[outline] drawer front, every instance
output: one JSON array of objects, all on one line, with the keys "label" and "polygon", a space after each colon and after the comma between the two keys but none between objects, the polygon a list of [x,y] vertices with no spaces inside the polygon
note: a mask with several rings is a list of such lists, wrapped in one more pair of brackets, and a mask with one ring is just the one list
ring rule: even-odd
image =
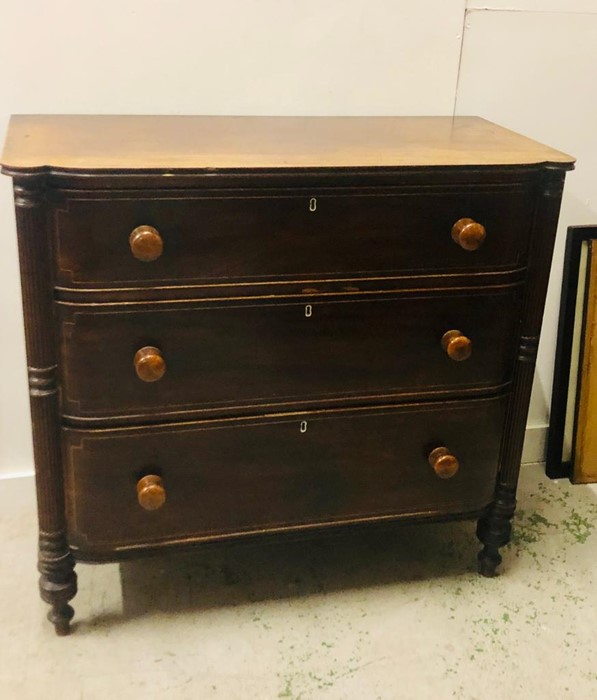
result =
[{"label": "drawer front", "polygon": [[[341,194],[315,193],[291,195],[203,197],[181,194],[177,197],[111,194],[97,199],[71,198],[55,209],[57,285],[66,288],[100,288],[155,285],[190,284],[204,285],[264,282],[275,280],[313,280],[418,274],[428,271],[489,271],[524,265],[533,208],[533,193],[528,185],[510,191],[496,188],[489,191],[471,187],[434,193],[415,188],[403,194]],[[452,224],[463,218],[471,218],[485,226],[488,235],[478,251],[465,251],[451,239]],[[158,257],[150,262],[136,259],[130,247],[130,233],[141,226],[150,226],[156,231],[136,251]]]},{"label": "drawer front", "polygon": [[[327,411],[271,417],[200,422],[166,426],[98,431],[63,429],[70,542],[83,552],[179,540],[201,539],[367,519],[471,513],[485,507],[493,498],[506,401],[502,398],[345,411]],[[428,459],[429,452],[441,445],[457,458],[460,469],[450,478],[438,478]],[[149,475],[158,476],[164,501],[139,491],[138,481]]]},{"label": "drawer front", "polygon": [[[109,310],[59,304],[62,320],[62,411],[73,417],[147,416],[190,411],[222,411],[259,406],[304,408],[338,401],[379,399],[408,394],[484,390],[502,385],[510,379],[516,342],[520,287],[444,295],[373,297],[363,295],[350,301],[317,297],[308,301],[246,303],[153,305],[147,307],[109,306]],[[470,340],[473,354],[464,361],[452,361],[442,346],[442,336],[454,329]],[[158,381],[146,381],[138,377],[139,351],[145,347],[166,370]]]}]

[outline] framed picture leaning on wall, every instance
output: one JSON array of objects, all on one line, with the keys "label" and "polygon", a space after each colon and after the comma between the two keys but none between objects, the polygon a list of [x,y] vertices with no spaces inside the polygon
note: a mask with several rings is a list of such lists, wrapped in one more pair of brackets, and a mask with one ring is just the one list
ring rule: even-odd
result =
[{"label": "framed picture leaning on wall", "polygon": [[575,483],[597,482],[597,226],[573,226],[568,228],[563,275],[558,334],[546,461],[546,474],[552,478],[568,477]]}]

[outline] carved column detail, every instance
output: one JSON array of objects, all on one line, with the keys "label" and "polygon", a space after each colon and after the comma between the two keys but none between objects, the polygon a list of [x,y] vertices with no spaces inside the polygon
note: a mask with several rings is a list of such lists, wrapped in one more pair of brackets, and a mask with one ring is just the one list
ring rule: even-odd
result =
[{"label": "carved column detail", "polygon": [[528,263],[525,303],[522,316],[520,346],[514,372],[512,390],[506,421],[506,429],[500,457],[500,470],[499,483],[508,489],[516,490],[518,479],[527,418],[546,293],[560,207],[560,200],[566,172],[559,168],[546,168],[540,181],[534,218],[532,226]]},{"label": "carved column detail", "polygon": [[484,546],[478,557],[479,572],[486,576],[494,576],[502,558],[498,550],[509,542],[511,535],[511,522],[516,506],[515,496],[518,480],[528,412],[549,275],[565,175],[565,171],[558,168],[546,168],[538,184],[539,188],[530,240],[525,299],[521,325],[521,333],[503,439],[500,453],[498,485],[494,502],[478,523],[477,536]]},{"label": "carved column detail", "polygon": [[53,606],[47,618],[52,621],[58,634],[67,634],[73,611],[68,602],[76,593],[76,576],[74,572],[74,560],[66,541],[65,507],[60,440],[60,426],[57,396],[57,362],[54,332],[51,256],[46,228],[46,214],[43,177],[39,176],[20,176],[15,179],[14,189],[27,356],[39,525],[39,552],[40,592],[43,600]]},{"label": "carved column detail", "polygon": [[518,360],[522,362],[528,362],[534,364],[536,361],[539,341],[539,337],[530,337],[522,336],[520,340],[518,355]]}]

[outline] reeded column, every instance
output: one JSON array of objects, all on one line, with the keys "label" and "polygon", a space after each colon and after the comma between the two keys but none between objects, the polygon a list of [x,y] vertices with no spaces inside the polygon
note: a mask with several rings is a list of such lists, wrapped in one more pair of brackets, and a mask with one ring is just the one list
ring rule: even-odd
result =
[{"label": "reeded column", "polygon": [[73,558],[66,541],[65,505],[60,440],[60,427],[57,390],[58,386],[56,347],[54,333],[51,264],[49,240],[47,229],[43,177],[31,175],[14,177],[14,190],[23,303],[36,480],[39,528],[39,549],[38,568],[41,574],[39,584],[42,599],[53,607],[47,617],[55,626],[58,635],[67,635],[74,611],[68,603],[76,594],[77,584]]}]

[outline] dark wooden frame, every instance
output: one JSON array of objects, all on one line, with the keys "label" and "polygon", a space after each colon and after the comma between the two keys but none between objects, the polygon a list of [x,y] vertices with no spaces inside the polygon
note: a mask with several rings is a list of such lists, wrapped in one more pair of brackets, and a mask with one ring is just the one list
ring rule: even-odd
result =
[{"label": "dark wooden frame", "polygon": [[597,226],[585,225],[568,227],[563,271],[555,362],[546,457],[546,475],[551,478],[563,478],[572,476],[573,460],[563,460],[563,448],[572,355],[573,337],[575,321],[581,253],[583,243],[597,238]]}]

